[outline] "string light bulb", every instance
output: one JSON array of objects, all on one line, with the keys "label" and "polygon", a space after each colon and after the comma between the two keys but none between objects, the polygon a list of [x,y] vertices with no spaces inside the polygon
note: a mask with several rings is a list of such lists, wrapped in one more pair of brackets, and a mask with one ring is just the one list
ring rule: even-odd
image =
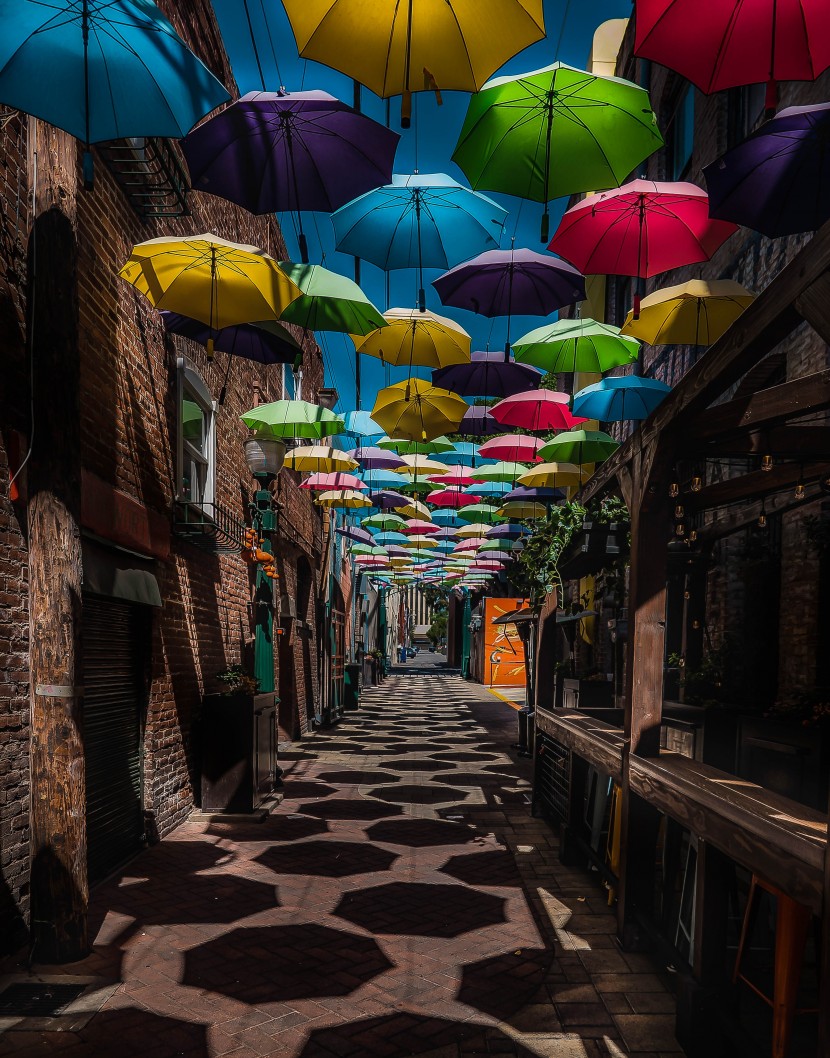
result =
[{"label": "string light bulb", "polygon": [[696,542],[698,537],[698,533],[696,529],[692,529],[689,534],[689,541],[692,543]]},{"label": "string light bulb", "polygon": [[675,498],[679,496],[680,492],[679,485],[677,482],[672,482],[669,489],[669,495],[671,498]]},{"label": "string light bulb", "polygon": [[770,472],[773,468],[773,458],[771,454],[766,454],[762,457],[761,466],[761,470],[765,472]]},{"label": "string light bulb", "polygon": [[692,477],[690,485],[691,490],[693,493],[697,493],[701,491],[702,487],[702,479],[700,475],[696,475]]},{"label": "string light bulb", "polygon": [[685,535],[685,527],[684,523],[680,522],[675,526],[675,535],[679,538],[683,538]]},{"label": "string light bulb", "polygon": [[759,515],[757,524],[759,528],[767,528],[767,516],[764,503],[762,503],[761,511]]},{"label": "string light bulb", "polygon": [[685,514],[684,506],[681,504],[677,504],[674,511],[674,518],[680,520],[684,518]]}]

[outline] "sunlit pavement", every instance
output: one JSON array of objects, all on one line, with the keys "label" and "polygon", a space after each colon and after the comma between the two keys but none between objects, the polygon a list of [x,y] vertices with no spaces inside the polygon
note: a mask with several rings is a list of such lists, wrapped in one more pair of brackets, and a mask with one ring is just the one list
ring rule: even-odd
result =
[{"label": "sunlit pavement", "polygon": [[64,1020],[67,1031],[8,1031],[0,1036],[0,1054],[103,1056],[278,1056],[282,1058],[452,1058],[477,1055],[531,1055],[563,1058],[677,1053],[668,981],[644,955],[622,955],[614,942],[614,919],[594,875],[558,864],[555,835],[545,822],[530,817],[530,764],[508,750],[516,735],[516,713],[506,702],[444,670],[442,656],[424,651],[361,697],[360,709],[335,727],[282,752],[286,799],[266,823],[188,823],[92,894],[94,954],[69,968],[34,967],[45,974],[90,975],[119,983],[114,992],[93,993],[92,1006],[103,1005],[81,1028]]}]

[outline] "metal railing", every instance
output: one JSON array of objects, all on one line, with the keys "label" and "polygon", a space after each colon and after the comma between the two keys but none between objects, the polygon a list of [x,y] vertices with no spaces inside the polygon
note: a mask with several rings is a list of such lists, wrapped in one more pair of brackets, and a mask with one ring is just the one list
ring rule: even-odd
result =
[{"label": "metal railing", "polygon": [[231,511],[218,503],[205,503],[201,504],[179,500],[174,503],[173,534],[177,537],[182,538],[211,553],[238,554],[243,550],[244,544],[245,523]]}]

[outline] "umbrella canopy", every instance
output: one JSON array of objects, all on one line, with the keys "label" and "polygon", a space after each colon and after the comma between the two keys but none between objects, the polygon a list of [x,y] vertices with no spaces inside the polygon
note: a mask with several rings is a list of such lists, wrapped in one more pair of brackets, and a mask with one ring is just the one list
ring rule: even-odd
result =
[{"label": "umbrella canopy", "polygon": [[511,483],[499,481],[482,482],[474,483],[465,487],[465,491],[475,494],[483,498],[492,497],[502,497],[511,490]]},{"label": "umbrella canopy", "polygon": [[497,562],[504,563],[511,561],[515,557],[507,551],[486,549],[484,553],[486,554],[487,558]]},{"label": "umbrella canopy", "polygon": [[435,530],[433,534],[433,539],[445,542],[451,542],[457,539],[457,528],[446,527],[442,528],[437,526],[433,523],[433,527]]},{"label": "umbrella canopy", "polygon": [[448,508],[436,510],[432,513],[432,521],[437,525],[444,528],[456,528],[462,523],[459,518],[455,509]]},{"label": "umbrella canopy", "polygon": [[379,391],[371,416],[391,434],[417,441],[424,441],[458,429],[468,406],[459,396],[416,378],[387,387]]},{"label": "umbrella canopy", "polygon": [[581,273],[566,261],[525,248],[487,251],[449,270],[432,282],[443,304],[465,309],[489,317],[520,315],[548,316],[561,307],[585,300],[585,282]]},{"label": "umbrella canopy", "polygon": [[424,494],[433,490],[434,485],[425,478],[413,478],[411,479],[403,479],[399,486],[399,490],[408,494]]},{"label": "umbrella canopy", "polygon": [[757,83],[768,83],[768,105],[775,106],[774,82],[781,80],[814,80],[830,63],[830,25],[825,4],[818,0],[692,0],[637,0],[635,52],[675,70],[706,93]]},{"label": "umbrella canopy", "polygon": [[402,529],[402,532],[414,535],[427,534],[440,534],[440,527],[434,525],[432,521],[416,518],[410,518]]},{"label": "umbrella canopy", "polygon": [[371,418],[367,411],[353,410],[346,413],[344,432],[356,438],[372,438],[381,436],[384,431]]},{"label": "umbrella canopy", "polygon": [[398,513],[407,518],[422,518],[428,521],[431,517],[431,513],[426,504],[414,499],[409,499],[405,504],[396,509]]},{"label": "umbrella canopy", "polygon": [[653,345],[674,344],[709,345],[718,339],[754,300],[754,296],[741,285],[731,280],[693,280],[686,283],[654,291],[641,301],[639,319],[635,320],[633,312],[628,313],[622,331]]},{"label": "umbrella canopy", "polygon": [[[581,473],[577,466],[567,463],[559,463],[551,462],[539,464],[529,469],[519,479],[520,484],[532,487],[562,488],[566,487],[579,486],[582,480]],[[507,501],[511,503],[523,501]]]},{"label": "umbrella canopy", "polygon": [[[190,50],[156,5],[138,0],[55,0],[7,0],[2,5],[2,33],[0,37],[0,99],[9,107],[34,115],[70,133],[86,144],[129,138],[158,137],[181,138],[203,117],[230,98],[225,87]],[[85,177],[91,180],[91,155],[84,158]]]},{"label": "umbrella canopy", "polygon": [[194,189],[221,196],[257,214],[309,210],[329,213],[362,193],[390,182],[399,135],[324,91],[290,92],[250,92],[190,133],[181,143]]},{"label": "umbrella canopy", "polygon": [[363,543],[356,543],[348,549],[350,554],[355,555],[371,556],[381,557],[385,559],[389,557],[385,548],[380,546],[374,546]]},{"label": "umbrella canopy", "polygon": [[507,214],[505,210],[489,199],[466,188],[445,174],[394,175],[391,183],[360,196],[332,214],[337,250],[366,259],[384,270],[417,267],[419,277],[419,311],[425,310],[423,267],[447,268],[485,250],[497,247]]},{"label": "umbrella canopy", "polygon": [[395,308],[384,313],[384,327],[364,336],[352,335],[358,352],[373,356],[392,366],[425,367],[441,367],[469,362],[471,340],[469,335],[454,321],[430,312]]},{"label": "umbrella canopy", "polygon": [[[498,507],[489,504],[475,503],[463,507],[458,510],[459,518],[469,524],[459,527],[455,533],[460,537],[470,535],[469,530],[471,524],[479,528],[493,523]],[[478,533],[475,535],[483,535]]]},{"label": "umbrella canopy", "polygon": [[520,486],[503,495],[503,502],[507,502],[513,500],[530,500],[549,504],[556,502],[565,498],[565,494],[559,489],[547,487],[538,487]]},{"label": "umbrella canopy", "polygon": [[440,454],[451,451],[455,448],[452,441],[442,435],[427,441],[382,436],[377,442],[378,447],[394,451],[400,455],[419,455]]},{"label": "umbrella canopy", "polygon": [[734,224],[710,219],[708,196],[700,187],[686,182],[663,183],[637,179],[613,190],[584,199],[565,213],[549,248],[560,254],[588,274],[612,274],[647,278],[670,269],[707,260],[737,228]]},{"label": "umbrella canopy", "polygon": [[508,539],[506,540],[518,539],[528,534],[528,528],[520,524],[507,523],[492,527],[488,531],[486,535],[490,539],[495,538]]},{"label": "umbrella canopy", "polygon": [[408,475],[413,476],[420,475],[425,476],[429,474],[440,473],[446,469],[444,465],[422,454],[406,454],[400,456],[401,464],[393,471],[398,475]]},{"label": "umbrella canopy", "polygon": [[[472,97],[453,157],[474,187],[515,195],[545,204],[554,198],[616,186],[663,144],[646,90],[616,77],[601,76],[558,63],[520,76],[497,77]],[[547,241],[547,224],[543,222],[542,240]]]},{"label": "umbrella canopy", "polygon": [[385,319],[365,295],[359,286],[348,278],[316,264],[300,264],[283,260],[279,266],[301,291],[301,296],[292,301],[283,311],[280,318],[285,322],[292,323],[309,330],[332,331],[363,335],[385,326]]},{"label": "umbrella canopy", "polygon": [[260,436],[274,438],[298,438],[317,439],[340,433],[343,427],[343,420],[328,409],[321,406],[298,400],[281,400],[253,408],[241,416],[242,421],[251,429],[256,431]]},{"label": "umbrella canopy", "polygon": [[426,497],[427,502],[437,507],[448,508],[459,508],[468,505],[479,498],[467,495],[466,492],[456,488],[449,488],[432,491]]},{"label": "umbrella canopy", "polygon": [[528,463],[536,462],[538,458],[538,452],[544,441],[529,435],[515,434],[506,434],[503,436],[495,437],[482,444],[479,450],[481,455],[490,457],[500,460]]},{"label": "umbrella canopy", "polygon": [[385,513],[378,513],[363,518],[361,524],[368,529],[376,529],[384,531],[400,531],[400,529],[405,523],[404,518],[397,514]]},{"label": "umbrella canopy", "polygon": [[623,376],[604,379],[579,391],[573,397],[574,409],[588,418],[606,422],[644,419],[657,407],[671,390],[669,386],[657,380],[635,376]]},{"label": "umbrella canopy", "polygon": [[256,324],[241,324],[214,331],[207,325],[197,320],[164,309],[160,314],[166,331],[188,338],[206,346],[211,339],[214,349],[222,352],[265,364],[280,363],[294,364],[302,361],[303,349],[289,331],[279,323],[267,321]]},{"label": "umbrella canopy", "polygon": [[368,489],[363,481],[352,474],[340,472],[330,472],[326,473],[313,473],[300,484],[301,488],[324,492],[337,489],[364,490]]},{"label": "umbrella canopy", "polygon": [[501,461],[494,464],[484,466],[473,471],[473,475],[476,481],[491,482],[514,482],[528,467],[522,463]]},{"label": "umbrella canopy", "polygon": [[425,534],[414,534],[406,538],[407,542],[404,546],[409,549],[417,549],[430,548],[433,542],[429,536]]},{"label": "umbrella canopy", "polygon": [[[537,520],[544,518],[547,514],[547,507],[542,504],[523,500],[506,502],[499,510],[499,516],[508,522],[512,519]],[[502,548],[506,545],[503,541],[499,541]]]},{"label": "umbrella canopy", "polygon": [[371,506],[371,501],[359,492],[349,489],[335,489],[330,491],[322,492],[314,501],[321,506],[329,508],[358,509]]},{"label": "umbrella canopy", "polygon": [[378,490],[383,489],[390,488],[394,490],[398,489],[402,482],[400,476],[394,472],[394,469],[367,469],[362,475],[363,479],[370,488]]},{"label": "umbrella canopy", "polygon": [[335,529],[336,533],[342,536],[346,539],[358,543],[362,543],[371,546],[375,538],[367,531],[357,526],[346,526]]},{"label": "umbrella canopy", "polygon": [[742,224],[771,237],[782,236],[817,230],[830,216],[830,102],[816,105],[784,109],[748,137],[705,168],[704,175],[710,198],[710,212],[712,216]]},{"label": "umbrella canopy", "polygon": [[562,433],[544,445],[538,454],[546,460],[581,465],[592,463],[601,463],[606,459],[619,447],[619,443],[607,434],[599,431],[588,431],[580,430]]},{"label": "umbrella canopy", "polygon": [[452,4],[409,5],[378,0],[368,3],[357,0],[285,0],[285,6],[300,55],[326,64],[355,79],[383,98],[429,89],[475,91],[511,56],[544,37],[543,0],[453,0]]},{"label": "umbrella canopy", "polygon": [[466,411],[458,429],[459,433],[480,437],[504,432],[503,427],[490,413],[490,408],[483,406],[473,406]]},{"label": "umbrella canopy", "polygon": [[393,452],[388,451],[376,446],[362,446],[348,452],[349,457],[368,470],[376,469],[393,471],[404,465],[404,460]]},{"label": "umbrella canopy", "polygon": [[[213,331],[240,324],[277,319],[291,302],[301,295],[301,291],[272,258],[254,246],[232,243],[208,233],[184,238],[156,238],[136,245],[118,275],[137,289],[158,309],[168,309],[206,324]],[[208,355],[212,355],[216,340],[211,337],[207,343]]]},{"label": "umbrella canopy", "polygon": [[475,352],[471,354],[470,362],[446,367],[433,371],[433,383],[466,397],[502,397],[538,387],[542,377],[540,373],[531,368],[512,362],[502,351],[490,352]]},{"label": "umbrella canopy", "polygon": [[449,466],[472,465],[476,463],[478,458],[478,445],[473,442],[466,442],[455,442],[449,450],[441,453],[438,457],[441,462]]},{"label": "umbrella canopy", "polygon": [[329,446],[300,446],[292,449],[285,454],[284,465],[289,469],[300,472],[313,473],[322,473],[339,471],[346,472],[356,469],[358,464],[349,454]]},{"label": "umbrella canopy", "polygon": [[490,409],[492,416],[502,427],[513,426],[532,431],[567,430],[583,420],[576,420],[570,411],[568,394],[545,389],[517,394],[504,399]]},{"label": "umbrella canopy", "polygon": [[587,318],[560,320],[556,323],[532,330],[520,338],[514,345],[514,352],[518,361],[529,363],[549,373],[595,372],[602,373],[637,360],[641,344],[633,338],[622,336],[619,328]]},{"label": "umbrella canopy", "polygon": [[388,546],[389,545],[405,545],[408,539],[405,533],[393,531],[385,531],[377,534],[374,539],[378,545]]},{"label": "umbrella canopy", "polygon": [[[524,545],[522,541],[517,540],[506,537],[495,537],[485,539],[481,545],[481,551],[485,552],[497,550],[511,552],[516,551],[520,551]],[[493,527],[494,532],[498,527]],[[531,518],[537,516],[532,514]],[[523,505],[523,510],[527,506]]]},{"label": "umbrella canopy", "polygon": [[446,466],[445,472],[439,475],[431,475],[428,480],[443,487],[455,486],[461,488],[468,486],[473,483],[472,471],[462,467],[458,467],[452,470]]},{"label": "umbrella canopy", "polygon": [[405,505],[409,502],[407,497],[401,493],[393,490],[383,489],[376,491],[370,491],[369,495],[373,506],[383,510],[394,510]]}]

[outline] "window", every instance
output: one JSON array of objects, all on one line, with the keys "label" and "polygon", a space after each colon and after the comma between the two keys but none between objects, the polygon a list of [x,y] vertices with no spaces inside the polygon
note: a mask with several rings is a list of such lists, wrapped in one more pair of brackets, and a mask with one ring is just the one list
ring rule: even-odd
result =
[{"label": "window", "polygon": [[178,391],[178,499],[202,506],[214,502],[215,458],[215,405],[205,384],[191,363],[182,357],[177,361]]},{"label": "window", "polygon": [[727,94],[727,148],[731,148],[741,142],[757,127],[763,116],[766,96],[766,86],[762,84],[755,84],[729,90]]},{"label": "window", "polygon": [[667,175],[670,180],[681,180],[687,173],[691,164],[694,139],[695,91],[693,85],[687,85],[679,95],[666,131],[667,163]]},{"label": "window", "polygon": [[290,364],[282,364],[282,399],[293,399],[295,392],[295,374]]}]

